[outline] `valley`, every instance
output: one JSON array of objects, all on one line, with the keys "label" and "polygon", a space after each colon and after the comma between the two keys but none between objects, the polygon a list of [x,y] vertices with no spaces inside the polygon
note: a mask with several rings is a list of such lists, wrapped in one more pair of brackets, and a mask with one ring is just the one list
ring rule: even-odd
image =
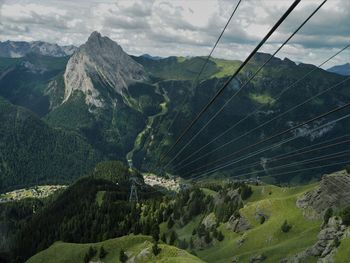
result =
[{"label": "valley", "polygon": [[[61,45],[40,41],[0,41],[0,262],[11,263],[111,262],[134,263],[162,262],[167,263],[349,263],[350,227],[350,149],[350,96],[348,64],[332,66],[341,61],[340,54],[350,46],[332,48],[325,56],[312,54],[314,64],[277,56],[270,49],[254,49],[247,60],[236,59],[236,48],[230,47],[230,56],[212,56],[216,43],[209,56],[169,52],[170,56],[132,55],[148,47],[149,41],[139,42],[140,31],[125,39],[113,40],[119,34],[105,34],[105,24],[101,24],[102,33],[90,30],[79,45]],[[130,49],[130,43],[139,43],[139,48]],[[204,42],[198,42],[195,46],[208,48]],[[132,29],[133,19],[125,19]],[[174,39],[168,41],[169,49]]]}]

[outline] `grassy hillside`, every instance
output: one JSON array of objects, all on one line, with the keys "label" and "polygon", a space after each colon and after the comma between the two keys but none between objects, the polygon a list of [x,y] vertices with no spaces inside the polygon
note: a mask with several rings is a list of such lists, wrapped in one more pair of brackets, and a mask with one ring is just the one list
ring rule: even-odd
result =
[{"label": "grassy hillside", "polygon": [[[224,233],[225,239],[220,242],[216,242],[211,246],[203,250],[195,250],[199,257],[207,262],[216,262],[220,263],[229,262],[235,257],[241,262],[248,262],[251,257],[258,255],[265,255],[267,259],[263,262],[278,262],[285,257],[293,255],[312,245],[315,241],[320,228],[321,221],[315,220],[308,220],[304,218],[302,210],[296,207],[296,198],[316,186],[314,184],[301,187],[289,188],[282,188],[270,185],[260,186],[252,186],[253,190],[253,195],[245,202],[245,206],[240,210],[240,214],[247,219],[252,228],[244,233],[237,234],[227,229],[225,224],[220,224],[219,229]],[[189,239],[192,231],[201,218],[198,218],[182,228],[176,229],[180,239],[184,238]],[[281,232],[281,226],[285,219],[292,225],[292,229],[287,233]],[[269,218],[262,224],[260,224],[260,218],[255,215],[257,211],[263,212]],[[213,190],[205,191],[213,196]],[[242,239],[245,241],[240,245]]]},{"label": "grassy hillside", "polygon": [[[140,260],[136,262],[144,262],[179,263],[183,262],[190,263],[201,263],[203,261],[183,250],[164,244],[160,244],[161,252],[156,256],[153,255],[152,250],[152,237],[140,235],[137,236],[133,235],[123,237],[112,239],[97,243],[85,244],[80,244],[57,242],[47,249],[39,253],[28,260],[27,263],[70,263],[83,262],[85,255],[90,247],[95,247],[99,252],[101,245],[107,252],[106,257],[102,259],[102,262],[109,263],[113,263],[120,262],[119,259],[120,250],[123,249],[130,259],[134,257]],[[92,258],[93,262],[99,260],[98,254]]]}]

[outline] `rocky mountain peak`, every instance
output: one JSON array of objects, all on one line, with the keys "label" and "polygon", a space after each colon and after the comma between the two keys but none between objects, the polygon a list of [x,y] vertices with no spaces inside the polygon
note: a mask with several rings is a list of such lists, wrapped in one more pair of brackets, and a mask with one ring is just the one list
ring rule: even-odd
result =
[{"label": "rocky mountain peak", "polygon": [[90,36],[85,44],[79,47],[67,63],[66,69],[64,74],[65,90],[64,102],[68,100],[75,90],[82,91],[85,95],[87,105],[93,105],[97,107],[103,107],[105,103],[105,99],[101,94],[101,88],[108,86],[115,92],[123,95],[123,91],[127,90],[130,83],[137,81],[143,81],[147,80],[147,75],[142,66],[135,61],[127,54],[123,50],[117,43],[107,37],[102,36],[99,32],[94,31]]}]

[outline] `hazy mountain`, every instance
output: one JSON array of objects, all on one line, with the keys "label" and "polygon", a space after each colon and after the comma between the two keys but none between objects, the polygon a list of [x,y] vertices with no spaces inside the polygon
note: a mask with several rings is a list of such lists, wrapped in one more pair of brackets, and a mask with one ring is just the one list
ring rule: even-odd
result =
[{"label": "hazy mountain", "polygon": [[59,57],[68,56],[74,53],[76,47],[72,45],[66,46],[60,46],[56,44],[53,44],[41,41],[26,42],[22,41],[7,41],[3,42],[0,42],[0,57],[18,58],[26,55],[29,53],[33,53],[48,56]]},{"label": "hazy mountain", "polygon": [[346,76],[350,76],[350,63],[344,63],[346,64],[334,66],[328,69],[329,72],[331,72]]}]

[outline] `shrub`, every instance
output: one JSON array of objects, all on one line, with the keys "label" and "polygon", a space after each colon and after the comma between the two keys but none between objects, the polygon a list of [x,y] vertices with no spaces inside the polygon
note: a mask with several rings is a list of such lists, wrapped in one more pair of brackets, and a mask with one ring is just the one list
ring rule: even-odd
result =
[{"label": "shrub", "polygon": [[327,224],[329,220],[329,218],[333,216],[333,209],[331,208],[329,208],[325,211],[324,216],[324,223]]},{"label": "shrub", "polygon": [[240,188],[240,193],[243,200],[245,200],[249,198],[252,194],[252,188],[249,186],[245,184],[243,184]]},{"label": "shrub", "polygon": [[349,175],[350,173],[350,165],[347,165],[346,167],[346,171]]},{"label": "shrub", "polygon": [[224,236],[222,232],[220,230],[218,233],[217,240],[220,241],[224,240]]},{"label": "shrub", "polygon": [[265,216],[260,216],[260,224],[263,224],[266,220]]},{"label": "shrub", "polygon": [[282,232],[286,233],[289,232],[292,227],[292,226],[288,224],[287,220],[285,220],[281,227]]},{"label": "shrub", "polygon": [[350,207],[348,207],[344,209],[340,212],[340,217],[342,218],[343,224],[347,225],[345,226],[350,226]]}]

